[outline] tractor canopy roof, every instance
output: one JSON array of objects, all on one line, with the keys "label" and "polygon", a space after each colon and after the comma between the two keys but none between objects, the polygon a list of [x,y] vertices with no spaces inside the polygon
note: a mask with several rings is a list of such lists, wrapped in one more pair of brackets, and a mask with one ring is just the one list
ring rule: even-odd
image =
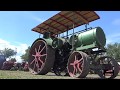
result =
[{"label": "tractor canopy roof", "polygon": [[72,29],[74,24],[74,28],[75,28],[82,25],[87,24],[90,22],[94,21],[95,20],[100,19],[100,17],[95,13],[97,12],[91,11],[62,11],[58,13],[52,17],[40,24],[31,30],[42,34],[45,32],[51,32],[57,35],[58,34],[60,34],[67,31]]}]

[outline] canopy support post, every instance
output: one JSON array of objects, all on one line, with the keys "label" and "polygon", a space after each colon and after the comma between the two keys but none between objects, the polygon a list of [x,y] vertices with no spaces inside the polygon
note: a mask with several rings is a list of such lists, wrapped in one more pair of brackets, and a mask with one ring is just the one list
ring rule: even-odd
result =
[{"label": "canopy support post", "polygon": [[41,35],[39,32],[39,39]]},{"label": "canopy support post", "polygon": [[89,23],[87,24],[85,24],[85,31],[89,30],[88,29],[87,25],[89,25]]},{"label": "canopy support post", "polygon": [[74,22],[73,24],[73,33],[72,44],[72,50],[74,50]]}]

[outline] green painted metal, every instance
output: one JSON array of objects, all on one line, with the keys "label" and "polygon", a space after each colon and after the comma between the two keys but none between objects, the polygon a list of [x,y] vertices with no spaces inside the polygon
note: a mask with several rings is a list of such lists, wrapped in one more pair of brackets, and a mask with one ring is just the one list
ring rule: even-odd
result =
[{"label": "green painted metal", "polygon": [[76,47],[76,49],[77,51],[89,49],[97,46],[94,45],[96,44],[93,44],[84,46],[78,47]]},{"label": "green painted metal", "polygon": [[52,46],[52,44],[53,40],[50,38],[46,38],[48,39],[42,38],[48,43],[46,44]]},{"label": "green painted metal", "polygon": [[48,43],[46,44],[52,46],[53,39],[51,37],[51,33],[49,32],[45,32],[43,35],[43,39]]},{"label": "green painted metal", "polygon": [[55,48],[61,48],[64,44],[66,40],[63,38],[54,38],[53,40],[52,47]]},{"label": "green painted metal", "polygon": [[71,45],[72,45],[72,44],[74,40],[74,44],[75,48],[84,49],[92,48],[99,47],[104,47],[106,43],[106,38],[104,33],[101,27],[98,27],[94,28],[90,30],[83,32],[77,35],[78,34],[74,35],[74,39],[73,41],[73,36],[71,36],[69,41]]}]

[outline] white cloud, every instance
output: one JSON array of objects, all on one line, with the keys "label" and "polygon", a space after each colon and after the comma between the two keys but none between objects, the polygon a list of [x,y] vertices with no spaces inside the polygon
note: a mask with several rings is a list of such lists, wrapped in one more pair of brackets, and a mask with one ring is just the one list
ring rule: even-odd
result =
[{"label": "white cloud", "polygon": [[26,49],[28,48],[28,45],[26,44],[19,44],[18,46],[14,46],[17,48],[17,53],[22,54],[24,54]]},{"label": "white cloud", "polygon": [[42,20],[42,19],[35,16],[30,17],[34,20],[38,21],[39,22],[43,22],[45,20]]},{"label": "white cloud", "polygon": [[116,19],[111,23],[114,25],[120,25],[120,18]]},{"label": "white cloud", "polygon": [[110,38],[106,40],[106,45],[112,43],[112,40]]},{"label": "white cloud", "polygon": [[120,43],[120,33],[115,33],[106,37],[107,41],[106,39],[106,44],[113,43],[117,42]]},{"label": "white cloud", "polygon": [[18,45],[14,45],[7,41],[2,39],[0,39],[0,50],[3,50],[5,48],[10,48],[17,51],[16,58],[18,62],[21,62],[22,61],[20,57],[21,55],[25,53],[25,51],[28,47],[28,45],[26,44],[19,43]]},{"label": "white cloud", "polygon": [[21,57],[17,55],[16,58],[17,62],[20,62],[21,64],[22,60]]},{"label": "white cloud", "polygon": [[32,13],[30,12],[23,12],[24,14],[22,15],[28,18],[32,19],[38,22],[42,22],[46,20],[42,20],[44,19],[38,17]]}]

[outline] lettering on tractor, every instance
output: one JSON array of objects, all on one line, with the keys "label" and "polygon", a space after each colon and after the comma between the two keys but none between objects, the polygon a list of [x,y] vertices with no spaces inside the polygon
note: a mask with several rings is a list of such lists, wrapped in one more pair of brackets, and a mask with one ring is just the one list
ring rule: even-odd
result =
[{"label": "lettering on tractor", "polygon": [[[86,26],[91,22],[101,18],[93,11],[62,11],[57,14],[40,24],[31,30],[44,35],[42,36],[44,37],[36,39],[31,46],[31,48],[29,54],[29,59],[28,63],[29,69],[30,70],[32,74],[37,74],[44,75],[51,71],[54,73],[59,76],[62,75],[67,75],[71,77],[81,78],[85,78],[89,73],[91,71],[92,71],[97,74],[103,79],[108,78],[115,78],[118,74],[119,70],[119,66],[117,62],[111,57],[105,56],[106,49],[105,48],[106,42],[106,38],[105,34],[103,30],[100,26],[87,28],[89,27]],[[77,32],[75,32],[75,28],[81,26],[85,24],[85,28],[84,30],[80,30]],[[67,35],[62,35],[65,31]]]}]

